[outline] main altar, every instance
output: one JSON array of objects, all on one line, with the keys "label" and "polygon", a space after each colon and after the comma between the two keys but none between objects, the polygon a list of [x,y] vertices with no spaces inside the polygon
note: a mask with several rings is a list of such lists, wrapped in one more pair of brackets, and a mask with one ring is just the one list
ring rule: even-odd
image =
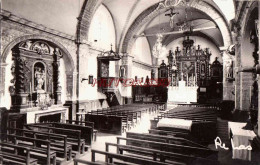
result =
[{"label": "main altar", "polygon": [[169,55],[167,56],[169,64],[168,67],[168,77],[171,81],[168,87],[168,101],[173,102],[197,102],[204,92],[206,96],[207,85],[208,86],[211,78],[210,67],[210,59],[211,53],[208,48],[202,49],[199,44],[196,48],[194,45],[194,41],[187,36],[183,42],[183,49],[181,50],[177,46],[175,52],[169,51]]}]

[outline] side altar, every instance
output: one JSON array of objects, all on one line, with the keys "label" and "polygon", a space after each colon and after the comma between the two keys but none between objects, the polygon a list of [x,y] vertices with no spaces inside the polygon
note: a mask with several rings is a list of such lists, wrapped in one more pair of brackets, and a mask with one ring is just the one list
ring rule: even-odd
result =
[{"label": "side altar", "polygon": [[21,126],[25,123],[52,122],[52,121],[63,122],[68,118],[68,108],[63,106],[61,102],[61,87],[59,81],[59,72],[60,60],[63,56],[63,52],[55,44],[42,40],[33,39],[18,43],[12,50],[12,57],[13,63],[11,70],[13,78],[11,81],[12,84],[9,88],[11,96],[11,107],[7,114],[7,122],[8,126],[17,127]]}]

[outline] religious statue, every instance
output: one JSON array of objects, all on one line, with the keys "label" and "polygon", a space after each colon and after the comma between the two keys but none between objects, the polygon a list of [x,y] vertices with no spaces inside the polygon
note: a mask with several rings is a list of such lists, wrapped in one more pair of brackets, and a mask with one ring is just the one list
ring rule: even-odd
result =
[{"label": "religious statue", "polygon": [[45,75],[44,70],[41,69],[43,68],[38,67],[35,69],[35,73],[34,77],[35,75],[36,89],[38,91],[43,91],[44,89],[43,85],[45,80]]},{"label": "religious statue", "polygon": [[232,78],[233,68],[232,64],[232,60],[227,60],[226,63],[226,77],[228,78]]},{"label": "religious statue", "polygon": [[124,66],[121,66],[120,69],[120,77],[122,78],[126,76],[126,70]]},{"label": "religious statue", "polygon": [[151,71],[151,79],[154,79],[155,77],[155,73],[153,69]]}]

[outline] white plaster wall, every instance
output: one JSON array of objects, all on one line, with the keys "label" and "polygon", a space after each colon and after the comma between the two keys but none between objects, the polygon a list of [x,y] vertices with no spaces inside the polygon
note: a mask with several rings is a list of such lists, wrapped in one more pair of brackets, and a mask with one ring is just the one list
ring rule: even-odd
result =
[{"label": "white plaster wall", "polygon": [[254,50],[254,46],[251,42],[250,44],[250,30],[248,30],[253,28],[249,26],[251,25],[248,25],[243,38],[241,41],[241,66],[244,67],[253,67],[254,65],[254,59],[252,55]]},{"label": "white plaster wall", "polygon": [[141,37],[137,38],[134,45],[132,49],[131,55],[137,60],[148,64],[152,64],[152,60],[150,47],[148,41],[146,37]]},{"label": "white plaster wall", "polygon": [[[113,50],[115,50],[115,30],[113,20],[110,13],[104,5],[101,5],[97,10],[91,22],[89,32],[89,41],[94,43],[94,45],[101,48],[106,50],[107,51],[111,49],[111,43],[113,46]],[[96,42],[94,41],[97,40]]]},{"label": "white plaster wall", "polygon": [[13,77],[11,74],[11,68],[13,61],[12,62],[12,57],[11,52],[10,52],[7,57],[6,60],[6,64],[7,64],[6,68],[5,79],[5,93],[3,97],[1,95],[0,99],[1,97],[0,103],[0,107],[7,107],[5,108],[9,109],[11,105],[11,99],[9,89],[10,86],[12,85],[11,82],[10,82]]},{"label": "white plaster wall", "polygon": [[142,76],[144,78],[144,82],[145,80],[147,75],[150,79],[151,77],[151,71],[149,70],[144,69],[136,66],[134,65],[133,64],[132,71],[132,78],[134,79],[136,75],[139,80]]}]

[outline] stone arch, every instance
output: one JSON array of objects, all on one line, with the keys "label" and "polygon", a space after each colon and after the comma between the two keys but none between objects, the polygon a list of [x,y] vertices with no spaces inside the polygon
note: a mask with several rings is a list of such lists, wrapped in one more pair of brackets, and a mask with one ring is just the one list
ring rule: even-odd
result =
[{"label": "stone arch", "polygon": [[95,13],[95,12],[101,4],[103,0],[85,0],[82,6],[80,14],[78,18],[77,33],[77,37],[76,35],[78,42],[88,41],[88,34],[91,22],[92,19]]},{"label": "stone arch", "polygon": [[247,7],[245,8],[249,8],[248,9],[242,12],[242,15],[240,20],[239,20],[241,23],[241,33],[242,39],[245,34],[247,24],[250,18],[251,13],[254,9],[258,7],[258,5],[257,1],[246,1],[244,5]]},{"label": "stone arch", "polygon": [[[151,6],[140,14],[135,20],[130,27],[127,32],[122,44],[121,49],[120,49],[122,53],[130,52],[131,48],[132,47],[135,40],[134,36],[142,26],[144,24],[145,24],[155,17],[159,14],[159,10],[156,10],[159,4],[159,3],[156,4]],[[231,32],[230,31],[227,24],[226,20],[223,15],[214,8],[214,7],[207,3],[203,1],[199,1],[198,3],[192,3],[190,7],[200,10],[211,18],[212,18],[216,25],[219,27],[222,34],[223,39],[224,43],[224,46],[229,46],[232,42]]]},{"label": "stone arch", "polygon": [[67,62],[68,66],[68,67],[65,68],[67,72],[73,72],[75,68],[75,66],[71,55],[65,47],[61,44],[55,40],[51,38],[41,35],[24,35],[26,36],[19,37],[15,39],[6,46],[3,51],[1,58],[1,63],[5,63],[8,55],[11,51],[12,48],[17,44],[23,41],[30,39],[40,39],[45,40],[51,42],[61,49],[61,50],[64,54],[65,59],[63,59]]}]

